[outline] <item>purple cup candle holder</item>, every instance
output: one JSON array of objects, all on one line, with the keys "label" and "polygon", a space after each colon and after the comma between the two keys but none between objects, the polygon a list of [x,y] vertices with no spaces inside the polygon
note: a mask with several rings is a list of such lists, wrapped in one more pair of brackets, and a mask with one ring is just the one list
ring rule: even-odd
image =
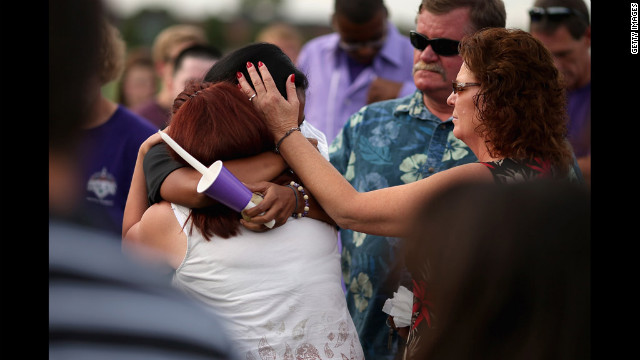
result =
[{"label": "purple cup candle holder", "polygon": [[211,165],[208,169],[208,173],[203,175],[197,186],[198,193],[204,193],[208,196],[222,203],[235,211],[240,212],[246,208],[252,197],[252,193],[242,182],[223,166],[222,161],[218,160]]}]

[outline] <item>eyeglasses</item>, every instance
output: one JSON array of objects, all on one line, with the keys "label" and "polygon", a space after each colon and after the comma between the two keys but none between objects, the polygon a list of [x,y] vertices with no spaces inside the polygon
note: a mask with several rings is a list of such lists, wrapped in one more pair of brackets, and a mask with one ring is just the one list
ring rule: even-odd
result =
[{"label": "eyeglasses", "polygon": [[363,42],[347,42],[340,40],[338,46],[343,50],[347,52],[352,52],[357,51],[364,48],[372,48],[376,49],[384,46],[386,39],[386,34],[379,39],[371,41]]},{"label": "eyeglasses", "polygon": [[423,51],[430,45],[435,53],[442,56],[451,56],[459,54],[458,49],[459,41],[444,38],[440,38],[430,39],[424,35],[412,30],[410,33],[410,39],[412,46],[418,50]]},{"label": "eyeglasses", "polygon": [[551,21],[559,21],[567,18],[573,15],[577,16],[588,23],[589,21],[587,16],[581,12],[572,8],[564,7],[549,7],[545,8],[541,7],[534,7],[529,10],[529,14],[531,21],[535,22],[542,21],[543,18],[546,17]]},{"label": "eyeglasses", "polygon": [[452,81],[452,83],[453,93],[456,94],[464,90],[468,87],[475,86],[479,86],[482,84],[480,83],[470,83],[472,82],[466,83],[459,83],[455,81]]}]

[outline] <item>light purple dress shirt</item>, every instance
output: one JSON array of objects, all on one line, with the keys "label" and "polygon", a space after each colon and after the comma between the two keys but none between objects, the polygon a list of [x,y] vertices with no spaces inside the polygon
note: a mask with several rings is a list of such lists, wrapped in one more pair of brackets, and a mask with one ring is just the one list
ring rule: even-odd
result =
[{"label": "light purple dress shirt", "polygon": [[388,22],[387,40],[371,65],[362,70],[353,82],[350,78],[347,54],[338,47],[339,34],[335,33],[321,36],[308,41],[302,49],[298,58],[297,66],[305,73],[309,80],[309,85],[306,95],[305,120],[326,134],[328,143],[331,144],[350,116],[366,104],[367,93],[371,82],[377,77],[404,83],[398,97],[403,97],[412,93],[416,90],[412,74],[413,58],[414,50],[408,37],[401,34],[393,24]]}]

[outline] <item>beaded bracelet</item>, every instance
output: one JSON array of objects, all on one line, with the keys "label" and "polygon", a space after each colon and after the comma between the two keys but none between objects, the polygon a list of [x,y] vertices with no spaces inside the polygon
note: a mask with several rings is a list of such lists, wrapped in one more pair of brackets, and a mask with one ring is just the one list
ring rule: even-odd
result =
[{"label": "beaded bracelet", "polygon": [[[303,194],[304,205],[305,205],[302,213],[293,213],[292,216],[293,217],[297,219],[307,216],[309,211],[309,205],[308,196],[305,192],[303,187],[294,181],[290,181],[290,185],[295,187],[300,192]],[[297,205],[296,208],[297,210]]]},{"label": "beaded bracelet", "polygon": [[283,137],[279,140],[275,147],[275,153],[279,154],[279,148],[285,138],[295,131],[300,131],[302,130],[298,127],[294,127],[287,131]]}]

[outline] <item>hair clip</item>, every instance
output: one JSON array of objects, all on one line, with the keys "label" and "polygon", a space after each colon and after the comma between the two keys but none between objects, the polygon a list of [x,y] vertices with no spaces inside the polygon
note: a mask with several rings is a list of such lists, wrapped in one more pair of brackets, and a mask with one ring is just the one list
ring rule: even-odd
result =
[{"label": "hair clip", "polygon": [[202,90],[199,90],[197,91],[193,94],[189,96],[189,100],[190,99],[194,97],[199,94]]}]

